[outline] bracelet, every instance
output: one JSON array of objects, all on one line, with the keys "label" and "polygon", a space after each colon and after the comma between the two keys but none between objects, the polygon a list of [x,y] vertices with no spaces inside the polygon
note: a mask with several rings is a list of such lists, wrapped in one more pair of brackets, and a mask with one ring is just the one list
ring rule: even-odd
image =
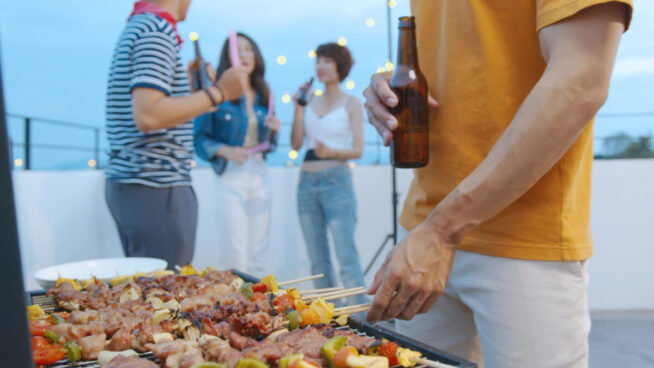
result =
[{"label": "bracelet", "polygon": [[209,91],[208,88],[203,88],[202,91],[204,91],[210,100],[212,104],[213,108],[214,107],[218,106],[218,102],[217,102]]}]

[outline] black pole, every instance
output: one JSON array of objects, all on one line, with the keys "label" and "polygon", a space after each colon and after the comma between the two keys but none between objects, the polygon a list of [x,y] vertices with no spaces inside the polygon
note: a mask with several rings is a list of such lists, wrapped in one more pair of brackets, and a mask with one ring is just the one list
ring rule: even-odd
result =
[{"label": "black pole", "polygon": [[27,117],[24,120],[24,148],[25,166],[25,170],[30,170],[31,166],[31,119]]},{"label": "black pole", "polygon": [[[396,171],[395,167],[391,165],[392,189],[391,197],[392,205],[392,215],[393,233],[388,234],[365,269],[364,275],[367,275],[381,254],[386,245],[389,241],[393,242],[392,247],[397,243],[397,214],[398,196],[396,182]],[[387,27],[388,49],[388,61],[392,61],[392,43],[391,20],[391,9],[387,0],[385,0],[385,4],[387,12]],[[378,162],[381,163],[379,147],[380,141],[376,148],[378,148]]]},{"label": "black pole", "polygon": [[3,301],[0,305],[0,311],[3,321],[4,336],[0,345],[0,355],[3,367],[22,368],[33,368],[27,322],[26,299],[24,291],[15,209],[8,148],[8,138],[3,95],[1,68],[0,70],[0,232],[2,236],[2,246],[0,246],[0,285]]},{"label": "black pole", "polygon": [[99,154],[100,156],[99,150],[100,132],[99,128],[95,128],[94,134],[95,134],[94,150],[95,164],[96,162],[95,169],[99,169]]}]

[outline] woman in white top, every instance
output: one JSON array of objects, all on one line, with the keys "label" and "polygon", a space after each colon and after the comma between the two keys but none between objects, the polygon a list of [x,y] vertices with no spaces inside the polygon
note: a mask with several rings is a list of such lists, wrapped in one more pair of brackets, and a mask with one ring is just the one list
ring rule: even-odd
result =
[{"label": "woman in white top", "polygon": [[[364,144],[363,129],[364,118],[362,102],[341,89],[340,84],[347,76],[354,62],[348,49],[335,43],[329,43],[318,46],[315,71],[318,78],[324,85],[324,93],[311,99],[306,107],[298,104],[299,90],[295,97],[295,111],[291,139],[293,149],[298,150],[306,142],[308,150],[302,165],[297,196],[299,218],[312,267],[312,274],[322,274],[326,277],[314,281],[318,288],[335,286],[337,281],[331,262],[327,231],[331,232],[335,250],[340,266],[340,277],[345,288],[364,286],[364,280],[354,240],[356,221],[356,201],[350,170],[346,160],[361,158]],[[348,303],[356,304],[367,303],[367,297],[360,295],[349,298]]]}]

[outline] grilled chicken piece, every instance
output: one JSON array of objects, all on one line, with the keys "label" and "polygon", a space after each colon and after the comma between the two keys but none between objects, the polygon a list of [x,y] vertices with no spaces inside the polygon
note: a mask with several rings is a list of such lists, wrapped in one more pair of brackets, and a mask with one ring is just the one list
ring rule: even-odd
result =
[{"label": "grilled chicken piece", "polygon": [[84,337],[79,340],[79,344],[81,349],[82,357],[83,360],[93,360],[97,359],[100,352],[104,350],[105,346],[106,334],[102,332],[101,334],[93,335]]},{"label": "grilled chicken piece", "polygon": [[159,368],[156,364],[150,360],[139,358],[135,356],[126,357],[122,355],[118,355],[101,368]]}]

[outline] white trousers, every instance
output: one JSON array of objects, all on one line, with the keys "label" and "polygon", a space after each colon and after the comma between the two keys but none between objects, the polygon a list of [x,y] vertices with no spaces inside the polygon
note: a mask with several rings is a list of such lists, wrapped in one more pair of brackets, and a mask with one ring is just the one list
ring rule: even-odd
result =
[{"label": "white trousers", "polygon": [[[588,277],[586,261],[558,262],[532,261],[493,257],[457,250],[452,270],[445,292],[429,312],[417,316],[411,321],[397,321],[396,327],[399,332],[445,351],[465,358],[478,364],[480,368],[546,367],[557,368],[588,368],[588,337],[590,330],[590,318],[587,303],[587,289]],[[404,238],[407,230],[400,230],[399,238]]]},{"label": "white trousers", "polygon": [[216,177],[217,203],[217,222],[220,227],[220,238],[216,242],[221,259],[219,266],[223,269],[233,268],[250,274],[257,277],[261,277],[270,272],[267,261],[270,238],[270,190],[271,184],[267,166],[260,154],[250,155],[249,160],[241,166],[230,162],[222,175]]}]

